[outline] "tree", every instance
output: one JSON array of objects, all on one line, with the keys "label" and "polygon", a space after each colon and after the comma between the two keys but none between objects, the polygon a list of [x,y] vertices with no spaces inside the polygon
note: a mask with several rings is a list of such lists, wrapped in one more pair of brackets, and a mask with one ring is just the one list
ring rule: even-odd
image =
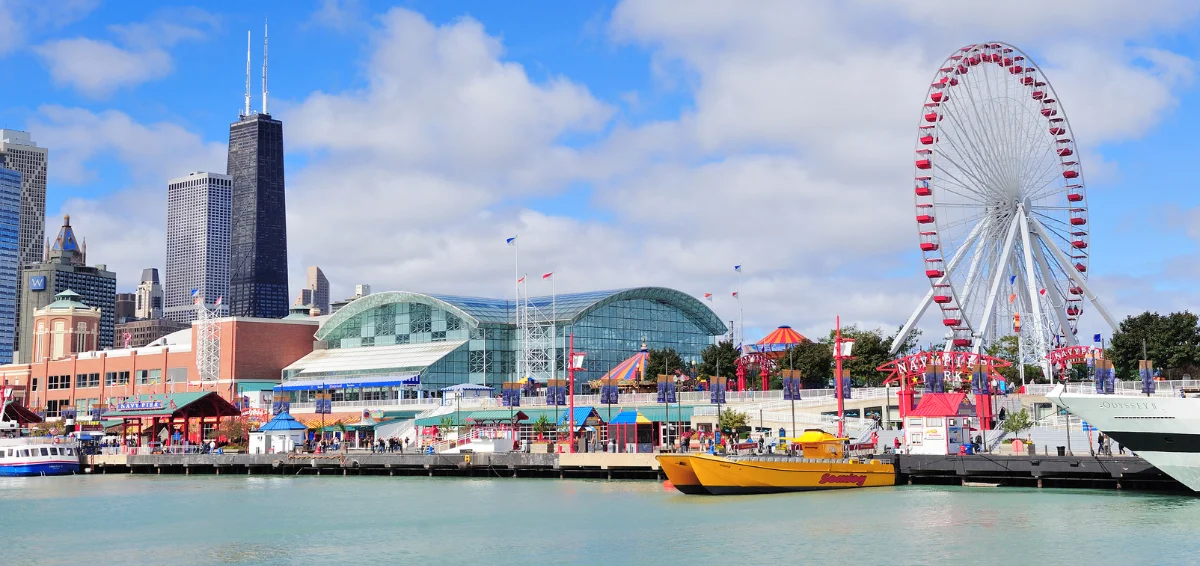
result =
[{"label": "tree", "polygon": [[1019,412],[1009,414],[1001,424],[1001,429],[1006,432],[1017,437],[1023,431],[1032,427],[1033,423],[1026,409],[1022,408]]},{"label": "tree", "polygon": [[649,349],[646,365],[646,375],[647,379],[652,379],[658,374],[670,375],[677,370],[683,371],[686,367],[679,353],[675,350],[671,348],[663,349]]},{"label": "tree", "polygon": [[806,340],[800,344],[788,349],[785,355],[780,361],[780,368],[800,370],[805,388],[824,388],[833,375],[832,368],[833,361],[832,352],[832,346],[828,344]]},{"label": "tree", "polygon": [[251,428],[243,417],[231,417],[222,419],[218,429],[218,434],[224,437],[230,445],[244,446]]},{"label": "tree", "polygon": [[728,433],[733,433],[748,427],[748,417],[746,413],[730,409],[723,409],[721,412],[718,425],[721,431]]},{"label": "tree", "polygon": [[734,374],[738,353],[731,341],[721,341],[704,349],[701,353],[701,362],[698,367],[700,375],[706,377],[719,375],[728,377]]},{"label": "tree", "polygon": [[1106,354],[1113,362],[1119,379],[1138,379],[1138,361],[1143,359],[1143,343],[1146,356],[1169,377],[1195,372],[1200,364],[1200,321],[1196,315],[1184,310],[1164,316],[1157,313],[1145,312],[1137,316],[1126,317],[1120,324],[1106,350]]},{"label": "tree", "polygon": [[[842,328],[841,332],[843,339],[850,338],[855,340],[852,352],[853,359],[843,361],[844,375],[848,375],[857,385],[872,386],[879,386],[886,376],[876,368],[893,359],[890,353],[891,345],[896,335],[885,338],[880,330],[862,330],[852,325]],[[831,331],[825,347],[832,348],[836,331]]]},{"label": "tree", "polygon": [[538,436],[538,440],[543,440],[545,432],[550,429],[551,423],[549,418],[545,414],[541,414],[533,423],[533,428]]}]

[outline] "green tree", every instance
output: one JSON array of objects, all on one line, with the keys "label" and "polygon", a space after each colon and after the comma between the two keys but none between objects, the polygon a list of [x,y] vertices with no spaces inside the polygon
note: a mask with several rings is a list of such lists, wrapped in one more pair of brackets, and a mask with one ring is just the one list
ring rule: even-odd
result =
[{"label": "green tree", "polygon": [[701,353],[701,362],[698,367],[700,376],[704,377],[721,375],[728,377],[734,375],[736,362],[738,354],[731,341],[721,341],[704,349]]},{"label": "green tree", "polygon": [[[855,340],[852,352],[853,359],[843,361],[844,375],[848,375],[856,386],[880,386],[886,375],[876,369],[894,358],[890,353],[891,345],[895,335],[885,338],[880,329],[870,330],[864,330],[852,325],[847,327],[843,327],[841,332],[843,339],[848,338]],[[836,332],[832,330],[826,342],[826,347],[832,348]]]},{"label": "green tree", "polygon": [[646,367],[646,378],[652,380],[659,374],[669,375],[673,374],[676,370],[684,370],[686,366],[679,353],[675,350],[671,348],[666,348],[662,349],[649,349]]},{"label": "green tree", "polygon": [[1186,311],[1168,314],[1164,316],[1157,313],[1145,312],[1136,316],[1129,316],[1121,322],[1106,350],[1106,354],[1113,362],[1119,379],[1138,379],[1138,361],[1143,359],[1143,343],[1146,354],[1167,377],[1178,377],[1184,374],[1195,374],[1200,358],[1200,321],[1195,314]]},{"label": "green tree", "polygon": [[1032,427],[1033,423],[1026,409],[1022,408],[1021,410],[1015,413],[1009,414],[1001,424],[1001,429],[1006,432],[1014,436],[1018,436],[1023,431]]},{"label": "green tree", "polygon": [[780,362],[780,366],[785,369],[795,369],[801,371],[804,387],[809,388],[824,388],[833,375],[832,367],[833,361],[832,346],[828,344],[806,340],[800,344],[788,349],[785,355]]},{"label": "green tree", "polygon": [[721,431],[728,433],[736,432],[749,427],[747,413],[725,408],[721,412],[718,425]]},{"label": "green tree", "polygon": [[537,433],[539,441],[543,439],[545,432],[549,430],[551,426],[551,421],[545,414],[541,414],[532,424],[533,429]]}]

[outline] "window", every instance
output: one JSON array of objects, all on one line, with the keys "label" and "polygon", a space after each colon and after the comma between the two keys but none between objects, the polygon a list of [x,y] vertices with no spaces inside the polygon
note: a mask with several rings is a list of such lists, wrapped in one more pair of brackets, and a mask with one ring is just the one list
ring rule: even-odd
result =
[{"label": "window", "polygon": [[106,372],[105,377],[105,382],[106,386],[112,386],[116,385],[117,373],[115,372]]},{"label": "window", "polygon": [[31,391],[35,392],[38,391],[38,378],[32,378],[31,381]]},{"label": "window", "polygon": [[120,371],[117,375],[117,385],[128,385],[130,381],[130,371]]},{"label": "window", "polygon": [[161,369],[150,369],[146,370],[137,370],[137,385],[151,385],[158,384],[161,379]]}]

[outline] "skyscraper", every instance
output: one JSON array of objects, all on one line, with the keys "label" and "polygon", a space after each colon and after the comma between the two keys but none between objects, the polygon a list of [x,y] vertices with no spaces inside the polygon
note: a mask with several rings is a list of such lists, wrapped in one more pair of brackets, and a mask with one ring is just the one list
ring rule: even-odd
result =
[{"label": "skyscraper", "polygon": [[263,94],[263,112],[255,113],[250,112],[249,81],[249,49],[247,64],[247,86],[245,112],[230,128],[227,171],[232,180],[232,212],[230,238],[230,271],[228,303],[231,316],[282,318],[289,314],[288,299],[287,247],[285,201],[283,124],[267,113],[266,58],[264,41]]},{"label": "skyscraper", "polygon": [[54,301],[56,295],[69,290],[78,295],[78,300],[88,306],[100,309],[100,320],[98,348],[112,348],[114,340],[116,285],[116,274],[107,270],[105,265],[87,266],[85,250],[79,243],[70,224],[70,216],[64,216],[63,225],[44,263],[26,264],[22,272],[19,328],[18,363],[29,363],[34,355],[31,349],[33,341],[32,327],[34,311],[42,308]]},{"label": "skyscraper", "polygon": [[218,298],[228,297],[232,177],[215,173],[195,172],[183,177],[170,180],[168,186],[167,247],[163,317],[185,323],[195,320],[196,312],[191,292],[194,288],[208,305],[212,306]]},{"label": "skyscraper", "polygon": [[18,274],[18,256],[22,177],[20,172],[0,167],[0,363],[12,363],[15,345]]},{"label": "skyscraper", "polygon": [[136,290],[135,318],[143,320],[163,318],[163,290],[159,280],[158,268],[145,268],[142,272],[141,280]]},{"label": "skyscraper", "polygon": [[[24,264],[41,262],[45,232],[45,209],[48,149],[38,147],[27,132],[0,128],[0,166],[21,173],[21,181],[17,268],[18,279]],[[16,299],[16,320],[20,322],[21,289],[18,285]],[[14,340],[19,342],[19,326]]]},{"label": "skyscraper", "polygon": [[309,266],[307,269],[307,288],[311,293],[310,302],[303,303],[319,309],[322,315],[329,314],[329,281],[318,266]]}]

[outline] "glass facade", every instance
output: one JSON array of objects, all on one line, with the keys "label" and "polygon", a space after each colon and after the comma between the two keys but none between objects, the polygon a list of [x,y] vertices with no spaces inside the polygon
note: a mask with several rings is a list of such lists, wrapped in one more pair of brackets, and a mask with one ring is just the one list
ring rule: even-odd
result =
[{"label": "glass facade", "polygon": [[15,344],[18,278],[18,248],[20,223],[22,175],[17,171],[0,168],[0,364],[12,363]]},{"label": "glass facade", "polygon": [[[518,379],[516,363],[520,348],[520,333],[514,321],[512,301],[386,291],[355,300],[326,321],[315,337],[329,349],[354,350],[359,361],[370,361],[372,357],[393,356],[394,367],[359,370],[353,369],[356,362],[347,357],[346,371],[321,371],[321,375],[389,377],[419,372],[422,390],[436,390],[459,383],[484,384],[498,388],[504,382]],[[586,352],[585,373],[577,377],[577,384],[597,378],[639,350],[644,342],[649,348],[674,348],[687,361],[699,361],[701,351],[727,330],[716,315],[703,303],[681,292],[660,288],[638,288],[624,290],[530,298],[530,305],[545,305],[547,311],[554,313],[555,345],[546,355],[555,358],[559,377],[566,377],[564,360],[571,332],[576,350]],[[417,344],[451,343],[445,351],[418,364],[422,350]],[[285,370],[284,379],[307,379],[313,371],[306,371],[304,358]],[[371,351],[376,348],[408,344],[414,347]],[[397,395],[384,389],[370,394]],[[368,394],[364,389],[348,395]]]},{"label": "glass facade", "polygon": [[263,114],[253,114],[231,125],[226,173],[232,178],[229,271],[229,294],[226,298],[230,315],[267,318],[282,318],[288,315],[288,287],[285,200],[283,130],[282,122]]}]

